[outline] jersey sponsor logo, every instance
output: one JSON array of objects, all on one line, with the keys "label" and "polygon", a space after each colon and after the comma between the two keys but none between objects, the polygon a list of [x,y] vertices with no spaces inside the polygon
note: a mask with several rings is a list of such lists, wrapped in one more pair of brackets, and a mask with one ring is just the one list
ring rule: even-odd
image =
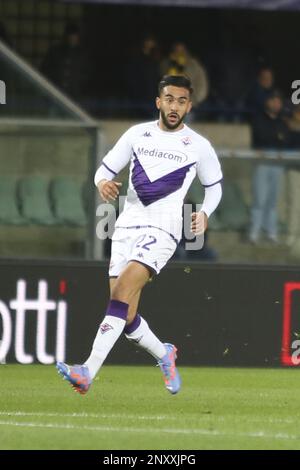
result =
[{"label": "jersey sponsor logo", "polygon": [[143,135],[143,137],[152,137],[150,132],[148,132],[146,131]]},{"label": "jersey sponsor logo", "polygon": [[113,329],[113,327],[107,323],[104,323],[100,325],[100,331],[102,335],[109,331],[109,330]]},{"label": "jersey sponsor logo", "polygon": [[150,149],[142,147],[138,147],[136,152],[138,156],[146,156],[158,158],[163,159],[171,160],[175,161],[179,163],[183,163],[187,161],[188,157],[184,153],[176,151],[162,151],[156,148]]}]

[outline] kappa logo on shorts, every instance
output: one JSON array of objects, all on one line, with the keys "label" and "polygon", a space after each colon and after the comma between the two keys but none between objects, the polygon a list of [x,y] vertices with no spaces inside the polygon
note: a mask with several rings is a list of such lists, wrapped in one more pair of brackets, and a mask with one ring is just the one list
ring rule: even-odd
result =
[{"label": "kappa logo on shorts", "polygon": [[143,253],[139,252],[137,255],[137,257],[141,258],[145,258],[144,257]]},{"label": "kappa logo on shorts", "polygon": [[104,334],[110,330],[114,328],[113,327],[107,323],[102,324],[100,326],[100,330],[101,334]]}]

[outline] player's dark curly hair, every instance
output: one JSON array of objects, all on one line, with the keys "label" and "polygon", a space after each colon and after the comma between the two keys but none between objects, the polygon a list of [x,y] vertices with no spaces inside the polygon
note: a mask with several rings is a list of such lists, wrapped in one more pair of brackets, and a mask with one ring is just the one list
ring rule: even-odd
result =
[{"label": "player's dark curly hair", "polygon": [[193,91],[191,81],[188,77],[181,75],[164,75],[158,85],[158,95],[160,96],[162,89],[167,86],[172,86],[186,88],[192,95]]}]

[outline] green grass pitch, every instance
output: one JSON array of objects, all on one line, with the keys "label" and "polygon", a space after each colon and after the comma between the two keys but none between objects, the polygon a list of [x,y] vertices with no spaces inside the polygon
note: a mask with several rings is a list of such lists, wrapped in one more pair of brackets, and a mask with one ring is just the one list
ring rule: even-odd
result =
[{"label": "green grass pitch", "polygon": [[87,395],[82,396],[77,393],[58,375],[54,366],[40,366],[0,365],[1,398],[0,403],[0,449],[93,449],[120,450],[129,449],[157,450],[178,449],[182,450],[221,449],[300,449],[300,382],[299,369],[241,369],[219,368],[180,368],[183,384],[181,392],[173,396],[165,389],[159,368],[149,366],[145,367],[104,366]]}]

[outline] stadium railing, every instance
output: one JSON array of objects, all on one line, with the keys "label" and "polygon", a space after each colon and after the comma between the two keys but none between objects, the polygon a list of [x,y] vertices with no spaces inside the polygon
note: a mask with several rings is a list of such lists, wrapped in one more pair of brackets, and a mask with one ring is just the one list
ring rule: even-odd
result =
[{"label": "stadium railing", "polygon": [[[7,182],[2,181],[1,192],[6,191],[6,196],[11,198],[9,215],[2,206],[0,256],[71,257],[93,258],[95,246],[95,221],[96,193],[93,183],[95,169],[101,154],[102,136],[100,125],[71,99],[59,90],[28,63],[0,40],[0,81],[6,85],[2,89],[5,93],[0,106],[0,172]],[[68,221],[64,224],[55,217],[55,209],[51,198],[50,183],[60,177],[73,179],[73,183],[86,188],[82,204],[87,214],[81,214],[81,223],[72,227]],[[49,213],[35,217],[32,214],[34,203],[29,201],[28,211],[32,213],[30,217],[23,212],[25,206],[23,186],[26,181],[32,183],[26,194],[32,190],[37,180],[49,182],[49,188],[44,188],[43,197],[44,207],[40,199],[39,209]],[[38,191],[30,195],[38,199]],[[101,250],[97,246],[97,252],[101,254]],[[7,181],[15,183],[9,185]]]}]

